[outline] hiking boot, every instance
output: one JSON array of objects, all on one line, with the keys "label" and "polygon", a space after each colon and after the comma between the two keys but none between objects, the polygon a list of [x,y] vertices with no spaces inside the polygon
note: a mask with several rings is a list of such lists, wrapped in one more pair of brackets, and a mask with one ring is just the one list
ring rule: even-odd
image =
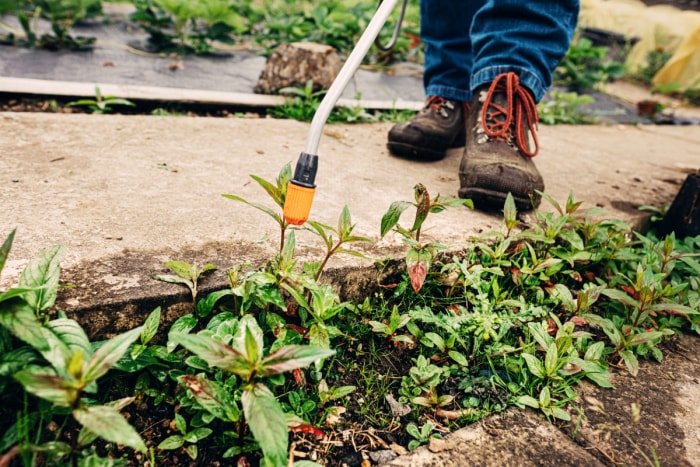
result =
[{"label": "hiking boot", "polygon": [[435,161],[444,158],[447,149],[465,146],[465,119],[468,108],[468,104],[431,95],[421,111],[409,122],[394,125],[389,132],[387,147],[395,155],[426,161]]},{"label": "hiking boot", "polygon": [[478,88],[467,119],[468,139],[460,166],[460,182],[459,197],[472,199],[476,207],[503,208],[507,194],[511,193],[518,209],[529,210],[539,205],[541,195],[535,192],[544,190],[543,178],[531,159],[538,153],[538,142],[536,133],[538,118],[535,100],[526,88],[520,85],[518,76],[512,72],[499,75],[491,84]]}]

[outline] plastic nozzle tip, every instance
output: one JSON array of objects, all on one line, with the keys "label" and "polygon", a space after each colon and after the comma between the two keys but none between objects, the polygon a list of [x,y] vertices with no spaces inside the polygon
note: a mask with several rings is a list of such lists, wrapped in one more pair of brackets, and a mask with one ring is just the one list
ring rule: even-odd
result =
[{"label": "plastic nozzle tip", "polygon": [[294,225],[301,225],[308,219],[315,192],[315,188],[306,187],[297,184],[292,180],[288,185],[283,214],[287,223]]}]

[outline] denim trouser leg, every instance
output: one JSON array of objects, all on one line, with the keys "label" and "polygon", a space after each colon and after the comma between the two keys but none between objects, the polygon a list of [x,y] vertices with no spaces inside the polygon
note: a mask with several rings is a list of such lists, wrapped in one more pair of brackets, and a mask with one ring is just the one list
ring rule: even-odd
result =
[{"label": "denim trouser leg", "polygon": [[561,0],[555,1],[535,0],[487,0],[475,14],[470,31],[473,55],[471,86],[472,91],[481,85],[489,83],[499,74],[512,71],[519,75],[521,84],[530,90],[537,101],[541,100],[552,83],[552,72],[566,53],[572,39],[578,17],[579,7],[579,0]]},{"label": "denim trouser leg", "polygon": [[420,0],[421,26],[421,38],[425,45],[424,84],[426,96],[438,95],[449,99],[461,101],[471,101],[470,78],[472,67],[472,46],[469,32],[475,12],[483,2],[476,0]]}]

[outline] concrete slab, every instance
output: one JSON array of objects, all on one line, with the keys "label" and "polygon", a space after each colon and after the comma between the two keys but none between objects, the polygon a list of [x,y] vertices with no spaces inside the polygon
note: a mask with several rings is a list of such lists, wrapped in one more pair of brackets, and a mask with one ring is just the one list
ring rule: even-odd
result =
[{"label": "concrete slab", "polygon": [[[42,249],[56,244],[65,245],[64,268],[68,279],[79,286],[63,295],[67,307],[86,310],[109,303],[126,305],[141,297],[172,296],[174,287],[151,280],[151,272],[163,270],[163,262],[176,259],[216,263],[221,270],[243,262],[264,262],[276,252],[278,231],[273,221],[254,209],[220,196],[227,192],[270,205],[263,191],[249,177],[250,173],[272,180],[286,162],[294,164],[305,142],[309,124],[289,120],[193,118],[72,114],[68,115],[0,113],[0,198],[4,202],[0,218],[3,238],[15,226],[18,234],[0,284],[3,288],[15,282],[23,266]],[[563,203],[571,191],[586,206],[607,208],[614,217],[638,224],[647,217],[634,208],[640,205],[664,206],[672,201],[688,169],[700,167],[700,134],[691,127],[636,126],[542,127],[541,154],[536,160],[551,196]],[[399,238],[378,239],[380,218],[393,201],[412,199],[412,187],[420,181],[434,194],[457,195],[460,149],[451,150],[445,159],[429,165],[391,157],[384,147],[389,124],[354,125],[327,125],[319,147],[320,167],[311,218],[334,225],[344,204],[348,204],[359,234],[378,240],[366,252],[379,259],[404,250]],[[424,235],[459,250],[473,234],[499,228],[501,217],[464,208],[449,211],[431,217]],[[308,232],[299,232],[298,243],[300,258],[318,258],[322,244]],[[359,264],[357,259],[334,258],[331,268]],[[212,277],[210,285],[224,286],[224,273]],[[96,322],[93,331],[99,334],[100,325]]]}]

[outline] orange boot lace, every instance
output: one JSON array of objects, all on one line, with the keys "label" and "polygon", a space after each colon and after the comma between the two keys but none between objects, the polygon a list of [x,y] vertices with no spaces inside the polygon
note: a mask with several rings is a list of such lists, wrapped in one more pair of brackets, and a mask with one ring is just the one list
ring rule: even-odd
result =
[{"label": "orange boot lace", "polygon": [[[482,108],[482,120],[485,134],[491,138],[509,142],[513,141],[524,156],[533,157],[537,155],[539,148],[537,136],[535,131],[538,127],[538,115],[535,101],[531,94],[519,83],[519,77],[513,72],[499,74],[491,84]],[[504,93],[506,97],[505,107],[495,103],[492,96],[497,93]],[[534,150],[530,150],[527,137],[528,132],[532,135]]]}]

